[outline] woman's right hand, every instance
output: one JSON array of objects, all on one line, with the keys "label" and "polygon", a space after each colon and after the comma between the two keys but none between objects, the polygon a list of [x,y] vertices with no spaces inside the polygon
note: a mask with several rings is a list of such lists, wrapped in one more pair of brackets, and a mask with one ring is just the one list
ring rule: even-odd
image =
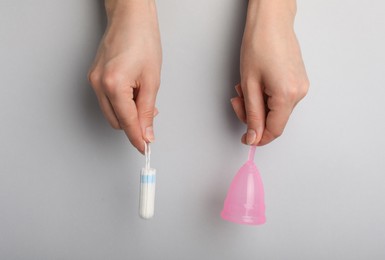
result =
[{"label": "woman's right hand", "polygon": [[88,76],[91,84],[96,94],[101,108],[105,116],[113,128],[124,130],[131,143],[142,153],[144,153],[144,142],[154,142],[153,119],[157,112],[155,104],[157,92],[159,88],[162,56],[160,37],[156,8],[154,0],[105,0],[108,19],[108,26],[102,39],[94,62]]}]

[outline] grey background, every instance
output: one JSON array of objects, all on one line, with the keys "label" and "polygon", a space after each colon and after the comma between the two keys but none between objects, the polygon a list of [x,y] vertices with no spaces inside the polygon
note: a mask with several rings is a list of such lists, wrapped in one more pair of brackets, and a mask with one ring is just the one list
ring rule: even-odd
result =
[{"label": "grey background", "polygon": [[235,93],[233,86],[239,79],[238,56],[247,2],[230,0],[159,1],[158,6],[164,53],[162,84],[157,103],[160,111],[155,124],[157,140],[153,147],[152,164],[158,171],[156,215],[152,221],[143,221],[137,216],[139,171],[145,161],[129,144],[123,133],[111,129],[102,116],[93,93],[86,80],[86,74],[105,26],[104,10],[100,1],[0,0],[0,71],[1,75],[0,134],[0,259],[297,259],[385,259],[385,191],[384,124],[385,6],[384,1],[320,0],[299,2],[296,28],[312,85],[309,94],[294,112],[283,136],[275,142],[257,150],[256,161],[261,171],[266,193],[267,223],[258,227],[242,226],[222,221],[219,215],[230,181],[247,156],[248,149],[238,141],[246,128],[238,122],[228,101]]}]

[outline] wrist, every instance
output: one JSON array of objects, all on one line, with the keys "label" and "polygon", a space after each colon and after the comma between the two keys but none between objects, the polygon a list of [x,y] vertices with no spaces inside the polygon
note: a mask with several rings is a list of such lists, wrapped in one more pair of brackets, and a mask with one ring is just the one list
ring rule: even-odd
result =
[{"label": "wrist", "polygon": [[293,27],[296,13],[296,0],[249,0],[247,14],[247,22],[252,24],[261,23],[265,26],[277,26],[277,25]]},{"label": "wrist", "polygon": [[115,20],[120,20],[134,16],[141,16],[145,17],[149,15],[156,17],[156,9],[155,0],[105,0],[105,5],[108,21],[110,23]]}]

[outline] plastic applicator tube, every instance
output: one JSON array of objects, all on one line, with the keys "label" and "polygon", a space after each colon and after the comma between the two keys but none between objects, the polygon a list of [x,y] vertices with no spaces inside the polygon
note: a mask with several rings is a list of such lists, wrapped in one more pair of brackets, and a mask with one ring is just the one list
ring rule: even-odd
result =
[{"label": "plastic applicator tube", "polygon": [[155,196],[156,173],[156,169],[150,167],[150,144],[145,143],[145,148],[146,166],[141,170],[140,179],[140,191],[139,210],[139,214],[141,218],[145,219],[149,219],[154,216]]}]

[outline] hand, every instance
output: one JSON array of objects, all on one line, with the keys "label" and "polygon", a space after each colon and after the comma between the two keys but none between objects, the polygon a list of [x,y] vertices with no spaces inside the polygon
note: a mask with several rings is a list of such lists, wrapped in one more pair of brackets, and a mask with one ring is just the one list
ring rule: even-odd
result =
[{"label": "hand", "polygon": [[236,90],[239,96],[231,100],[232,105],[239,119],[247,124],[247,132],[242,137],[242,142],[251,145],[265,145],[281,135],[292,111],[296,104],[306,95],[309,85],[299,46],[293,28],[295,8],[295,1],[287,0],[271,0],[267,1],[261,0],[250,0],[249,5],[247,19],[241,50],[241,62],[240,66],[241,78],[241,84],[236,86]]},{"label": "hand", "polygon": [[124,1],[106,0],[106,7],[108,19],[108,26],[101,42],[94,62],[89,73],[89,80],[97,96],[102,111],[112,127],[116,129],[123,129],[130,141],[140,152],[144,154],[144,142],[154,142],[153,119],[157,112],[155,105],[156,97],[160,82],[160,75],[162,59],[160,37],[155,4],[153,0],[128,0]]}]

